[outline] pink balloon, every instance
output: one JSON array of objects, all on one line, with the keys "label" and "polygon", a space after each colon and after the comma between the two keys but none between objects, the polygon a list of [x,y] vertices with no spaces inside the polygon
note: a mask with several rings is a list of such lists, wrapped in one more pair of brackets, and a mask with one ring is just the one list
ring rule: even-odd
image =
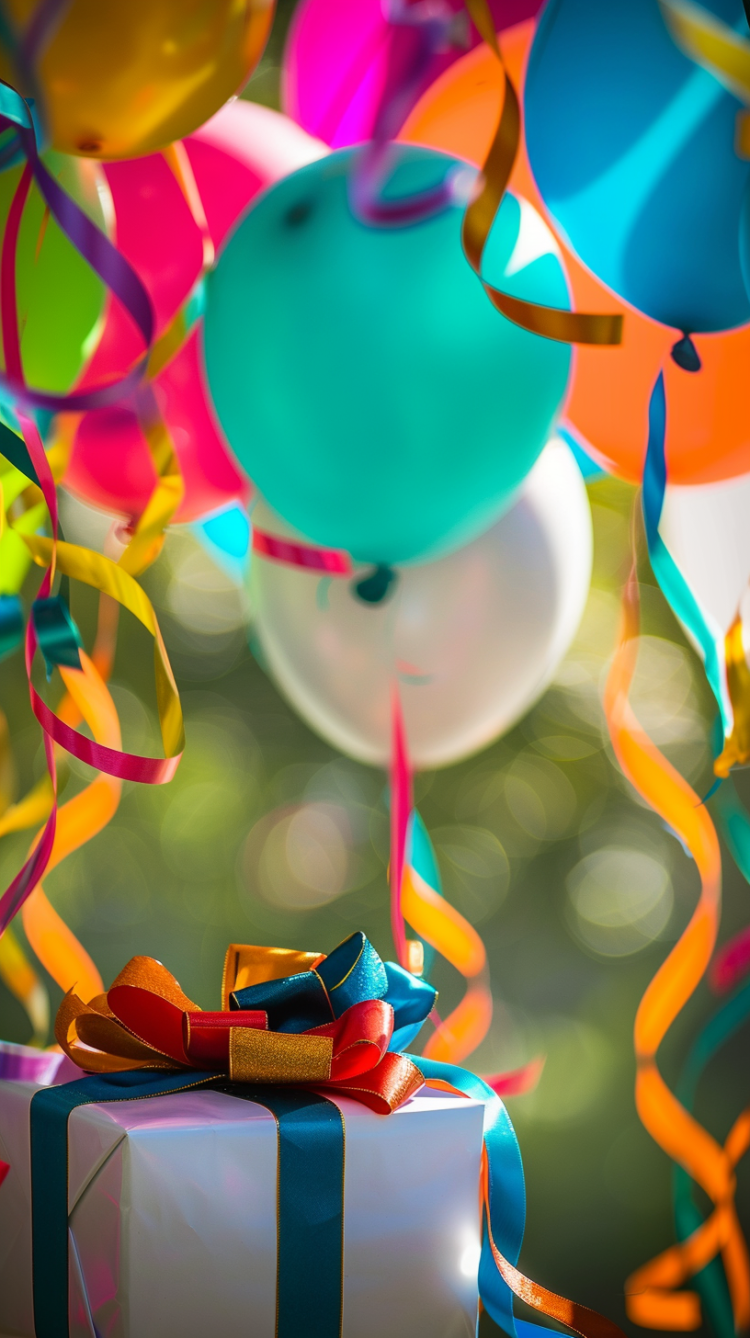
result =
[{"label": "pink balloon", "polygon": [[[385,88],[400,85],[414,52],[415,30],[409,25],[388,23],[382,0],[302,0],[295,12],[285,50],[282,71],[282,100],[285,112],[309,132],[337,149],[371,138],[377,113]],[[536,15],[543,0],[489,0],[497,32]],[[458,45],[433,57],[420,88],[415,91],[414,102],[439,75],[481,41],[472,25],[467,31],[468,45]],[[446,0],[459,16],[463,9],[462,0]]]},{"label": "pink balloon", "polygon": [[[211,235],[218,251],[234,223],[261,189],[327,151],[285,116],[254,104],[235,99],[184,142],[199,189]],[[162,332],[187,297],[201,270],[202,240],[175,178],[161,153],[105,166],[115,205],[117,245],[137,271],[151,295],[156,314],[158,332]],[[249,482],[236,464],[213,413],[206,391],[197,334],[195,330],[178,354],[153,382],[156,398],[175,445],[185,485],[184,498],[175,519],[189,522],[249,493]],[[134,520],[143,512],[157,479],[148,446],[133,409],[126,406],[86,413],[79,424],[64,484],[81,499]],[[109,301],[103,334],[81,383],[86,387],[122,375],[143,351],[135,328],[117,300]]]}]

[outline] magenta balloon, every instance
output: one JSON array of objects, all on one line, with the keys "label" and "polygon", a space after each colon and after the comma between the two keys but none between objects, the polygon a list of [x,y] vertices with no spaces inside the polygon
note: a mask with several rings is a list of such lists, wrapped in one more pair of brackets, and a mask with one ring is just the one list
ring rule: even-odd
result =
[{"label": "magenta balloon", "polygon": [[[327,151],[283,114],[235,99],[184,142],[200,192],[214,245],[219,249],[231,228],[259,190]],[[161,153],[139,158],[105,165],[115,207],[117,245],[142,278],[155,306],[158,331],[165,329],[198,278],[202,260],[201,238],[175,178]],[[185,482],[185,495],[176,519],[187,522],[247,495],[249,483],[235,463],[207,400],[196,332],[153,384],[175,446]],[[154,486],[155,474],[148,447],[133,411],[125,407],[87,413],[79,425],[65,481],[67,487],[84,500],[133,519],[141,514]],[[121,376],[143,350],[136,331],[118,302],[110,301],[101,340],[85,373],[84,386]]]},{"label": "magenta balloon", "polygon": [[[415,32],[411,26],[392,24],[385,19],[381,0],[304,0],[295,11],[286,45],[282,69],[282,102],[285,112],[311,134],[337,149],[371,138],[378,108],[389,78],[397,87],[414,52]],[[488,0],[497,32],[536,15],[544,0]],[[413,101],[448,67],[481,41],[471,25],[468,47],[454,48],[433,58]],[[462,0],[446,0],[458,15],[463,9]]]}]

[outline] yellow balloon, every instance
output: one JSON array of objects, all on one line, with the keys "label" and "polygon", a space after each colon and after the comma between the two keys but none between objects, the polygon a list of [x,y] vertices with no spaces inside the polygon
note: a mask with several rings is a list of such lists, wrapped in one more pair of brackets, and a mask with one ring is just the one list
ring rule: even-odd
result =
[{"label": "yellow balloon", "polygon": [[41,0],[1,0],[0,7],[5,24],[0,25],[0,77],[26,95],[38,97],[51,146],[65,153],[107,159],[141,156],[188,134],[212,116],[243,85],[262,54],[273,16],[274,0],[71,0],[43,45],[33,75],[25,78],[1,29],[8,24],[19,46]]}]

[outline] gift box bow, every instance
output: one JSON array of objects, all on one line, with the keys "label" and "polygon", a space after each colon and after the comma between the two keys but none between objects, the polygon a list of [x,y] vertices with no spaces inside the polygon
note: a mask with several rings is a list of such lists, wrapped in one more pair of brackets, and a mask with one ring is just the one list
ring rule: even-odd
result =
[{"label": "gift box bow", "polygon": [[72,989],[64,998],[57,1015],[55,1037],[66,1054],[87,1073],[107,1073],[144,1068],[214,1071],[235,1083],[286,1084],[336,1089],[384,1114],[394,1111],[424,1083],[423,1075],[400,1049],[411,1042],[435,1004],[436,990],[394,963],[384,963],[363,933],[357,931],[328,955],[232,944],[225,958],[221,1012],[204,1012],[186,996],[172,974],[156,959],[140,956],[130,960],[108,991],[85,1004]]}]

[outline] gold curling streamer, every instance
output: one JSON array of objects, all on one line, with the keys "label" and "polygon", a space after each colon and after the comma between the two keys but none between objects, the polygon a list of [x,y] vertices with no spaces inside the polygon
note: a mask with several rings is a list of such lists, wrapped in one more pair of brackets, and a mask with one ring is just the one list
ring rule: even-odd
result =
[{"label": "gold curling streamer", "polygon": [[655,1058],[663,1037],[698,985],[708,965],[716,940],[721,902],[721,858],[716,831],[707,810],[693,790],[648,738],[627,700],[637,661],[639,622],[639,599],[637,577],[634,565],[623,595],[621,625],[603,699],[611,739],[620,767],[638,792],[675,832],[690,850],[701,878],[701,895],[689,924],[647,988],[636,1015],[634,1037],[637,1064],[636,1105],[643,1124],[659,1146],[703,1188],[716,1207],[709,1219],[689,1238],[637,1270],[625,1283],[627,1313],[634,1322],[656,1329],[689,1330],[701,1326],[700,1302],[695,1292],[677,1289],[720,1251],[727,1276],[737,1330],[745,1328],[750,1321],[750,1260],[734,1206],[734,1166],[744,1134],[733,1132],[724,1148],[677,1101],[659,1072]]},{"label": "gold curling streamer", "polygon": [[486,953],[482,939],[462,915],[423,879],[408,862],[403,872],[401,906],[404,917],[416,932],[462,974],[467,981],[466,994],[452,1013],[440,1023],[424,1049],[425,1057],[449,1063],[459,1063],[476,1049],[487,1034],[492,1018],[492,996],[488,985]]},{"label": "gold curling streamer", "polygon": [[500,64],[505,78],[505,95],[498,127],[482,169],[482,184],[479,193],[466,209],[462,227],[462,238],[465,254],[491,302],[505,317],[526,330],[555,341],[607,346],[621,344],[623,319],[620,314],[595,314],[574,312],[543,306],[514,297],[495,288],[482,278],[481,270],[483,253],[494,221],[508,185],[520,141],[521,125],[520,107],[515,88],[505,66],[487,0],[464,0],[466,8],[477,30]]}]

